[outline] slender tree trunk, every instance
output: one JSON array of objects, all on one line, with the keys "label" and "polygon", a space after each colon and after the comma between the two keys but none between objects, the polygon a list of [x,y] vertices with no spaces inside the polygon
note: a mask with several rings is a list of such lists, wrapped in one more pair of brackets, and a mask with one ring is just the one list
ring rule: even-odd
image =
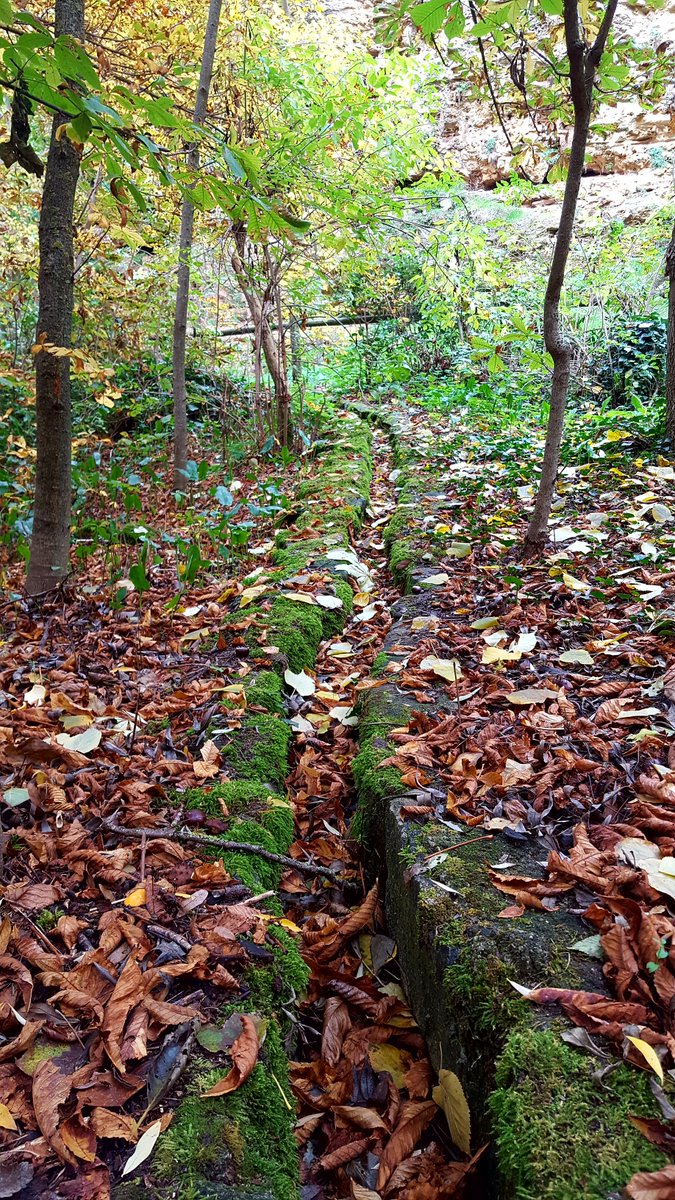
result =
[{"label": "slender tree trunk", "polygon": [[[287,378],[286,357],[280,343],[275,340],[269,317],[265,310],[265,304],[255,292],[244,266],[244,256],[246,244],[246,231],[241,226],[234,230],[235,247],[231,259],[234,272],[247,304],[255,329],[259,332],[260,344],[274,387],[276,410],[277,438],[282,446],[291,446],[293,438],[291,411],[291,395]],[[283,325],[279,332],[279,337],[284,338]]]},{"label": "slender tree trunk", "polygon": [[533,552],[545,543],[559,463],[565,413],[572,363],[572,347],[563,330],[560,314],[560,301],[571,244],[592,112],[595,74],[602,55],[617,6],[617,0],[609,0],[598,34],[592,46],[587,45],[579,20],[578,0],[564,0],[565,35],[570,71],[570,86],[574,111],[573,136],[560,220],[544,300],[544,342],[553,362],[549,420],[540,480],[533,512],[525,539],[525,552]]},{"label": "slender tree trunk", "polygon": [[668,326],[666,366],[666,424],[668,436],[670,443],[675,449],[675,225],[666,255],[666,267],[665,271],[669,287]]},{"label": "slender tree trunk", "polygon": [[[33,526],[26,589],[29,595],[37,595],[52,589],[66,576],[69,567],[71,505],[71,423],[70,360],[39,349],[36,353],[36,447],[37,451]],[[80,153],[66,135],[57,138],[58,129],[69,121],[68,114],[58,113],[54,116],[43,191],[39,230],[39,256],[37,341],[69,349],[72,335],[74,251],[73,214],[80,167]],[[55,0],[55,33],[84,41],[84,0]]]},{"label": "slender tree trunk", "polygon": [[[173,376],[174,453],[173,478],[175,491],[185,491],[187,483],[187,425],[185,368],[187,323],[190,280],[190,264],[194,227],[194,205],[185,197],[182,204],[179,240],[179,256],[173,338],[172,364]],[[222,0],[210,0],[199,80],[194,111],[194,125],[201,126],[205,120],[212,77],[222,4]],[[187,164],[195,172],[199,166],[199,151],[196,145],[188,151]]]}]

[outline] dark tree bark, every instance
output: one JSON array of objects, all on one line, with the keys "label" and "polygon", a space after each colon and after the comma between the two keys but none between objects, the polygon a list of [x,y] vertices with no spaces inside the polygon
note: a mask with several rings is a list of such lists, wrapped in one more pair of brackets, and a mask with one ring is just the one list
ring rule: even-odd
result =
[{"label": "dark tree bark", "polygon": [[[37,451],[33,529],[26,585],[29,595],[36,595],[53,589],[67,574],[69,567],[71,502],[71,425],[70,360],[39,349],[36,353],[36,443]],[[60,348],[70,348],[72,331],[74,248],[73,218],[75,197],[80,167],[80,152],[59,128],[70,121],[66,113],[57,113],[54,118],[44,183],[39,230],[39,304],[36,339]],[[55,0],[55,33],[84,41],[84,0]]]},{"label": "dark tree bark", "polygon": [[534,508],[525,540],[526,553],[539,549],[545,543],[554,490],[559,464],[565,412],[572,365],[572,347],[563,330],[560,314],[560,301],[571,244],[593,105],[593,94],[596,72],[602,56],[617,6],[617,0],[609,0],[595,41],[589,47],[579,18],[578,0],[564,0],[564,16],[565,36],[570,72],[570,85],[574,114],[573,136],[561,214],[544,300],[544,342],[553,362],[549,421],[540,480]]},{"label": "dark tree bark", "polygon": [[[187,424],[185,368],[187,323],[190,281],[190,264],[194,227],[194,205],[186,198],[182,202],[179,241],[179,257],[173,339],[172,367],[173,373],[174,459],[173,471],[174,487],[177,491],[185,491],[187,483]],[[194,125],[203,126],[206,115],[219,29],[222,0],[210,0],[199,79],[194,111]],[[188,150],[187,165],[195,172],[199,166],[199,151],[196,145]]]},{"label": "dark tree bark", "polygon": [[665,273],[668,280],[669,294],[667,346],[666,361],[666,421],[667,431],[670,443],[675,449],[675,225],[666,255],[666,264]]}]

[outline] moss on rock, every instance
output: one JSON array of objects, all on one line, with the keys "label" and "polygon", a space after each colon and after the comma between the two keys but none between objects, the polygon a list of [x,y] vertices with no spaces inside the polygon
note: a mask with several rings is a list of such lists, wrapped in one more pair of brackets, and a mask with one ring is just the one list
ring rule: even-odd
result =
[{"label": "moss on rock", "polygon": [[278,1024],[273,1018],[269,1023],[258,1063],[245,1083],[233,1094],[216,1098],[203,1098],[202,1094],[223,1077],[224,1071],[213,1071],[203,1057],[193,1068],[189,1083],[191,1094],[182,1101],[168,1130],[160,1140],[153,1165],[159,1179],[173,1182],[178,1200],[191,1200],[219,1194],[213,1191],[222,1185],[237,1185],[237,1194],[244,1199],[250,1190],[261,1189],[276,1200],[296,1200],[299,1188],[299,1163],[292,1122],[293,1102],[288,1076],[288,1065]]},{"label": "moss on rock", "polygon": [[291,736],[291,731],[287,722],[273,714],[250,714],[243,718],[239,729],[233,730],[229,741],[222,749],[223,759],[228,769],[244,780],[267,784],[275,788],[283,789],[284,780],[288,772],[288,758]]},{"label": "moss on rock", "polygon": [[248,707],[260,707],[271,713],[278,714],[283,712],[284,705],[282,683],[279,674],[273,671],[260,671],[255,677],[252,683],[246,687],[246,698]]},{"label": "moss on rock", "polygon": [[648,1143],[630,1123],[629,1116],[655,1116],[655,1102],[646,1076],[622,1064],[601,1082],[593,1078],[594,1062],[569,1048],[552,1032],[530,1029],[511,1034],[497,1065],[496,1089],[488,1100],[495,1131],[497,1157],[504,1198],[520,1200],[606,1200],[610,1193],[620,1192],[635,1171],[655,1170],[666,1163],[666,1157]]}]

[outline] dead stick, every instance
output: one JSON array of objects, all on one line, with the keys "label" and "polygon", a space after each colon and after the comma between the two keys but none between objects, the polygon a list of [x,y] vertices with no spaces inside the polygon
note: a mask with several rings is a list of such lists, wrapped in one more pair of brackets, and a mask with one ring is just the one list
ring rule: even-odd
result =
[{"label": "dead stick", "polygon": [[267,861],[273,862],[302,873],[323,877],[334,883],[339,883],[339,878],[336,873],[327,868],[307,862],[303,862],[269,851],[260,845],[225,840],[214,836],[201,835],[171,828],[161,829],[132,829],[121,826],[109,819],[104,821],[105,828],[121,836],[133,839],[142,839],[143,835],[148,839],[162,838],[195,845],[203,845],[224,851],[256,855]]},{"label": "dead stick", "polygon": [[146,852],[147,840],[147,831],[143,829],[141,840],[141,848],[139,872],[140,876],[140,883],[142,887],[145,883]]},{"label": "dead stick", "polygon": [[446,847],[438,849],[431,854],[425,857],[423,861],[426,862],[435,857],[443,853],[448,853],[460,849],[466,845],[486,840],[493,840],[494,834],[487,834],[476,837],[470,838]]}]

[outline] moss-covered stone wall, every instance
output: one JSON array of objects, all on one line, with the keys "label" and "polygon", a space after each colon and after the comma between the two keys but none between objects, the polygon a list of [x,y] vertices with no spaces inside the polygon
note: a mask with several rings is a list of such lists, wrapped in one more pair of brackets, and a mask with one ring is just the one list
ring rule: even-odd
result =
[{"label": "moss-covered stone wall", "polygon": [[[325,555],[330,548],[349,546],[350,532],[361,524],[367,502],[372,471],[369,429],[356,416],[345,414],[328,425],[317,459],[308,465],[307,478],[299,488],[293,529],[279,531],[270,579],[272,591],[300,572],[318,570],[331,576],[330,590],[343,601],[340,609],[326,609],[296,602],[274,593],[271,603],[259,602],[231,615],[226,624],[231,631],[243,617],[254,617],[245,632],[254,669],[242,682],[246,704],[237,726],[218,733],[225,720],[214,719],[214,739],[220,746],[228,780],[181,793],[175,799],[186,809],[197,809],[226,822],[225,839],[259,845],[285,855],[294,837],[294,816],[284,788],[290,765],[291,729],[285,713],[283,674],[287,666],[296,671],[313,667],[321,641],[339,632],[352,609],[352,586]],[[272,949],[272,960],[250,965],[245,973],[241,997],[221,1007],[222,1020],[234,1012],[255,1013],[266,1020],[266,1033],[256,1068],[238,1091],[217,1099],[201,1096],[220,1076],[204,1051],[194,1055],[184,1080],[186,1093],[153,1159],[154,1196],[182,1200],[296,1200],[299,1193],[298,1153],[293,1133],[295,1108],[288,1077],[288,1050],[294,1030],[286,1013],[306,988],[309,973],[292,935],[271,921],[266,950]],[[222,860],[226,870],[255,894],[278,890],[282,868],[254,854],[208,851]],[[147,1191],[128,1194],[125,1184],[114,1200],[139,1200]],[[264,902],[268,913],[282,915],[280,902],[272,896]],[[270,667],[269,646],[277,647]],[[231,703],[224,706],[224,715],[232,715]]]}]

